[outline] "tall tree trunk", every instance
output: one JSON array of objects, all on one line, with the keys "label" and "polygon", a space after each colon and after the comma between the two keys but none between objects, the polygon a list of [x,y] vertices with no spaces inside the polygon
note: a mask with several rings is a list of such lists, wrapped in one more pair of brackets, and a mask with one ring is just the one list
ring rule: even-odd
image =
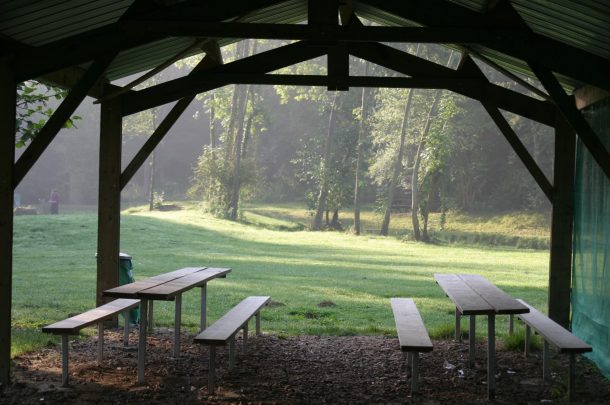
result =
[{"label": "tall tree trunk", "polygon": [[209,96],[210,109],[209,112],[209,123],[210,143],[210,147],[213,151],[217,144],[217,126],[215,114],[215,105],[214,107],[215,99],[215,93],[211,92]]},{"label": "tall tree trunk", "polygon": [[329,115],[328,128],[324,152],[321,163],[321,169],[322,177],[320,181],[320,188],[316,206],[316,214],[315,214],[311,230],[318,231],[322,229],[322,221],[324,212],[326,208],[326,201],[328,193],[328,179],[330,171],[330,159],[332,140],[334,129],[333,125],[334,121],[334,115],[337,102],[338,92],[335,92]]},{"label": "tall tree trunk", "polygon": [[244,133],[244,137],[242,149],[242,160],[246,156],[251,136],[251,130],[253,118],[253,114],[251,113],[248,117]]},{"label": "tall tree trunk", "polygon": [[[359,126],[359,131],[357,145],[356,172],[355,173],[354,200],[354,233],[359,236],[361,232],[360,207],[360,184],[362,175],[361,170],[364,152],[364,143],[366,135],[367,108],[368,88],[362,88],[361,105],[361,114]],[[364,76],[368,76],[370,68],[370,63],[365,61]]]},{"label": "tall tree trunk", "polygon": [[[411,181],[412,189],[411,215],[413,228],[414,239],[418,241],[422,239],[421,230],[418,217],[418,213],[420,204],[420,196],[419,169],[421,165],[421,156],[426,143],[427,137],[430,130],[433,118],[435,117],[442,93],[442,90],[436,90],[433,103],[428,113],[423,131],[420,140],[415,157]],[[450,66],[454,53],[452,50],[448,59],[447,66]]]},{"label": "tall tree trunk", "polygon": [[339,221],[339,209],[337,208],[336,207],[333,211],[333,213],[330,225],[331,229],[337,230],[341,230],[342,228]]},{"label": "tall tree trunk", "polygon": [[380,234],[386,236],[388,235],[391,212],[392,205],[393,205],[395,190],[398,184],[398,180],[402,167],[402,163],[404,151],[404,147],[408,126],[408,117],[410,110],[414,93],[413,89],[409,89],[409,94],[405,103],[401,128],[399,148],[396,157],[394,164],[392,176],[388,186],[386,205],[384,216],[381,227]]},{"label": "tall tree trunk", "polygon": [[149,178],[149,188],[148,192],[149,202],[149,211],[155,210],[154,209],[154,199],[155,177],[155,160],[156,152],[152,150],[151,155],[150,167]]},{"label": "tall tree trunk", "polygon": [[[232,220],[236,220],[238,211],[241,182],[240,175],[241,169],[242,147],[244,135],[244,128],[247,106],[248,108],[248,101],[251,97],[252,89],[252,85],[247,85],[243,91],[239,98],[239,105],[237,111],[238,115],[236,120],[237,124],[234,140],[233,167],[233,177],[231,197],[229,208],[229,218]],[[244,52],[244,56],[249,56],[249,41],[246,41]],[[256,52],[256,41],[253,48],[253,53]]]}]

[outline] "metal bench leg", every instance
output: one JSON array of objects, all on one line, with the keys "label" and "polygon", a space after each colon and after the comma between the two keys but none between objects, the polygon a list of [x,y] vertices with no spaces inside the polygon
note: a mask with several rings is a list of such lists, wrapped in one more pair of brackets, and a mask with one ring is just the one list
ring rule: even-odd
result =
[{"label": "metal bench leg", "polygon": [[471,369],[474,365],[474,363],[476,356],[475,350],[476,350],[475,344],[476,340],[476,315],[470,315],[469,320],[469,360],[468,364]]},{"label": "metal bench leg", "polygon": [[513,314],[509,314],[509,334],[511,337],[514,333],[514,316]]},{"label": "metal bench leg", "polygon": [[417,393],[418,389],[418,381],[419,375],[418,371],[419,361],[419,353],[417,352],[411,352],[412,362],[411,388],[412,394],[413,395]]},{"label": "metal bench leg", "polygon": [[141,308],[140,325],[139,331],[138,354],[138,359],[137,384],[143,384],[145,379],[145,368],[146,346],[146,336],[148,325],[147,326],[148,314],[148,299],[141,299],[140,308]]},{"label": "metal bench leg", "polygon": [[200,323],[200,332],[205,330],[207,326],[207,284],[204,284],[201,288],[201,302]]},{"label": "metal bench leg", "polygon": [[543,342],[543,379],[546,383],[550,381],[550,361],[549,344],[545,339]]},{"label": "metal bench leg", "polygon": [[174,358],[179,357],[180,353],[181,333],[180,329],[181,321],[182,294],[177,294],[175,298],[175,309],[174,332],[174,341],[173,354]]},{"label": "metal bench leg", "polygon": [[261,311],[257,312],[255,316],[256,326],[256,334],[258,337],[261,333],[261,316],[260,312]]},{"label": "metal bench leg", "polygon": [[410,377],[411,375],[412,370],[411,369],[411,352],[402,352],[403,354],[404,359],[406,363],[407,373],[407,377]]},{"label": "metal bench leg", "polygon": [[154,301],[152,300],[149,301],[148,310],[148,333],[153,333],[154,324],[153,305]]},{"label": "metal bench leg", "polygon": [[573,353],[569,353],[569,362],[568,385],[568,399],[571,403],[572,402],[575,396],[575,354]]},{"label": "metal bench leg", "polygon": [[130,310],[128,309],[123,312],[124,316],[124,323],[125,321],[124,328],[124,337],[123,335],[124,346],[128,346],[129,342],[130,322]]},{"label": "metal bench leg", "polygon": [[456,306],[455,313],[455,340],[459,342],[461,342],[461,314]]},{"label": "metal bench leg", "polygon": [[529,356],[530,352],[531,331],[531,327],[528,325],[526,325],[525,333],[524,348],[524,356],[527,357]]},{"label": "metal bench leg", "polygon": [[101,365],[103,358],[104,333],[104,322],[103,320],[99,322],[98,323],[98,336],[97,359],[98,365]]},{"label": "metal bench leg", "polygon": [[495,361],[496,363],[495,354],[495,314],[488,315],[488,379],[487,383],[488,387],[488,399],[493,400],[495,397]]},{"label": "metal bench leg", "polygon": [[247,353],[248,335],[248,322],[246,322],[243,328],[243,352],[244,354]]},{"label": "metal bench leg", "polygon": [[211,345],[210,344],[209,357],[209,362],[208,385],[208,392],[209,394],[213,394],[214,390],[215,370],[215,363],[216,347]]},{"label": "metal bench leg", "polygon": [[229,344],[229,370],[233,370],[235,363],[235,337],[232,337]]},{"label": "metal bench leg", "polygon": [[61,348],[62,346],[62,387],[66,387],[69,385],[68,362],[68,355],[69,351],[68,342],[68,335],[65,334],[61,335],[62,343]]}]

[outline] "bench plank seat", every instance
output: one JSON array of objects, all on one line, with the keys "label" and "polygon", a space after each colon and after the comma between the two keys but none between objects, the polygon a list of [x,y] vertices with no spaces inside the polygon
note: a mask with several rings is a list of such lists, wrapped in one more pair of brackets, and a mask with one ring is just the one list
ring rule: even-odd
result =
[{"label": "bench plank seat", "polygon": [[229,268],[207,268],[207,269],[193,273],[147,289],[138,292],[138,296],[142,296],[144,298],[158,300],[170,300],[177,295],[182,293],[192,288],[204,285],[209,281],[215,278],[224,276],[232,270]]},{"label": "bench plank seat", "polygon": [[205,270],[207,267],[189,267],[148,278],[148,279],[127,284],[104,291],[104,295],[109,297],[124,298],[128,298],[132,297],[139,292],[171,281],[185,276]]},{"label": "bench plank seat", "polygon": [[65,334],[70,335],[78,334],[78,330],[97,323],[102,320],[108,318],[121,312],[139,305],[140,300],[136,299],[117,299],[106,304],[75,316],[41,328],[43,332],[59,335]]},{"label": "bench plank seat", "polygon": [[530,312],[526,314],[522,314],[518,315],[521,320],[534,329],[549,342],[558,348],[561,353],[577,353],[592,352],[592,347],[566,329],[561,326],[548,317],[526,303],[525,301],[518,299],[518,301],[529,308]]},{"label": "bench plank seat", "polygon": [[399,342],[402,351],[407,351],[428,352],[433,350],[433,346],[421,317],[412,298],[391,298],[391,304],[397,329]]},{"label": "bench plank seat", "polygon": [[250,296],[243,300],[209,327],[194,338],[195,342],[210,345],[224,345],[240,330],[244,323],[254,316],[264,306],[269,302],[271,296]]}]

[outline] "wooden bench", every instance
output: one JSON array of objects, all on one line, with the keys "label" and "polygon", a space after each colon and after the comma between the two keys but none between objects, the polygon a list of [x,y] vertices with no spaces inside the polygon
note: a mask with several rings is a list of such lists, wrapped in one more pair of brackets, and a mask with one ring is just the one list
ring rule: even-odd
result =
[{"label": "wooden bench", "polygon": [[128,345],[129,329],[129,310],[139,305],[140,301],[136,299],[118,299],[104,305],[64,320],[55,323],[42,328],[43,332],[62,336],[62,386],[68,386],[68,335],[77,335],[82,328],[98,323],[98,363],[102,363],[103,353],[103,321],[123,311],[125,317],[124,338],[124,344]]},{"label": "wooden bench", "polygon": [[402,351],[407,353],[407,368],[411,367],[411,388],[412,394],[417,393],[417,386],[419,375],[418,370],[419,352],[429,352],[433,350],[433,346],[421,317],[413,299],[409,298],[391,298],[391,304],[394,316],[400,346]]},{"label": "wooden bench", "polygon": [[270,300],[270,296],[250,296],[243,300],[213,324],[194,338],[194,342],[210,346],[209,359],[208,390],[210,394],[214,392],[216,346],[223,346],[229,343],[229,369],[233,369],[235,358],[235,337],[239,330],[243,330],[243,352],[247,352],[248,326],[249,321],[254,315],[256,318],[256,334],[260,335],[260,311]]},{"label": "wooden bench", "polygon": [[531,312],[517,315],[526,324],[525,343],[525,355],[529,355],[529,350],[531,331],[533,328],[543,339],[543,380],[548,381],[550,374],[549,343],[557,347],[560,353],[569,353],[568,396],[570,401],[572,400],[575,392],[575,354],[579,353],[592,352],[592,347],[552,320],[528,304],[524,300],[517,300],[528,307]]}]

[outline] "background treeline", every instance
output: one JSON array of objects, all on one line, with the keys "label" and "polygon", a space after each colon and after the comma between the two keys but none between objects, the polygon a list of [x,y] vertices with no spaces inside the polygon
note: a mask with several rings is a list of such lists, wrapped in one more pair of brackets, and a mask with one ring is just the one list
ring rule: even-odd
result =
[{"label": "background treeline", "polygon": [[[450,209],[469,211],[548,209],[545,197],[478,102],[446,91],[412,89],[351,89],[345,92],[331,92],[323,88],[277,86],[235,85],[199,95],[165,139],[123,192],[126,203],[190,197],[204,201],[207,209],[222,217],[236,218],[244,201],[285,202],[300,201],[312,211],[312,228],[339,227],[342,212],[360,204],[373,204],[383,213],[398,210],[415,212],[414,219],[425,233],[428,212]],[[75,122],[77,129],[64,129],[18,189],[23,203],[34,204],[39,198],[47,198],[51,188],[58,188],[63,202],[78,204],[95,204],[97,200],[97,178],[99,123],[98,109],[89,100],[76,112],[82,119]],[[550,129],[509,113],[504,114],[545,173],[551,175],[553,136]],[[161,121],[171,106],[167,105],[124,119],[124,166]],[[401,49],[453,68],[459,63],[460,54],[439,46],[395,45]],[[243,41],[222,49],[225,62],[276,47],[276,42]],[[350,72],[356,75],[392,76],[396,74],[358,59],[351,59]],[[149,85],[183,75],[199,60],[195,57],[168,69],[144,85]],[[295,74],[326,74],[326,60],[322,58],[284,69]],[[519,90],[515,83],[481,64],[490,81]]]}]

